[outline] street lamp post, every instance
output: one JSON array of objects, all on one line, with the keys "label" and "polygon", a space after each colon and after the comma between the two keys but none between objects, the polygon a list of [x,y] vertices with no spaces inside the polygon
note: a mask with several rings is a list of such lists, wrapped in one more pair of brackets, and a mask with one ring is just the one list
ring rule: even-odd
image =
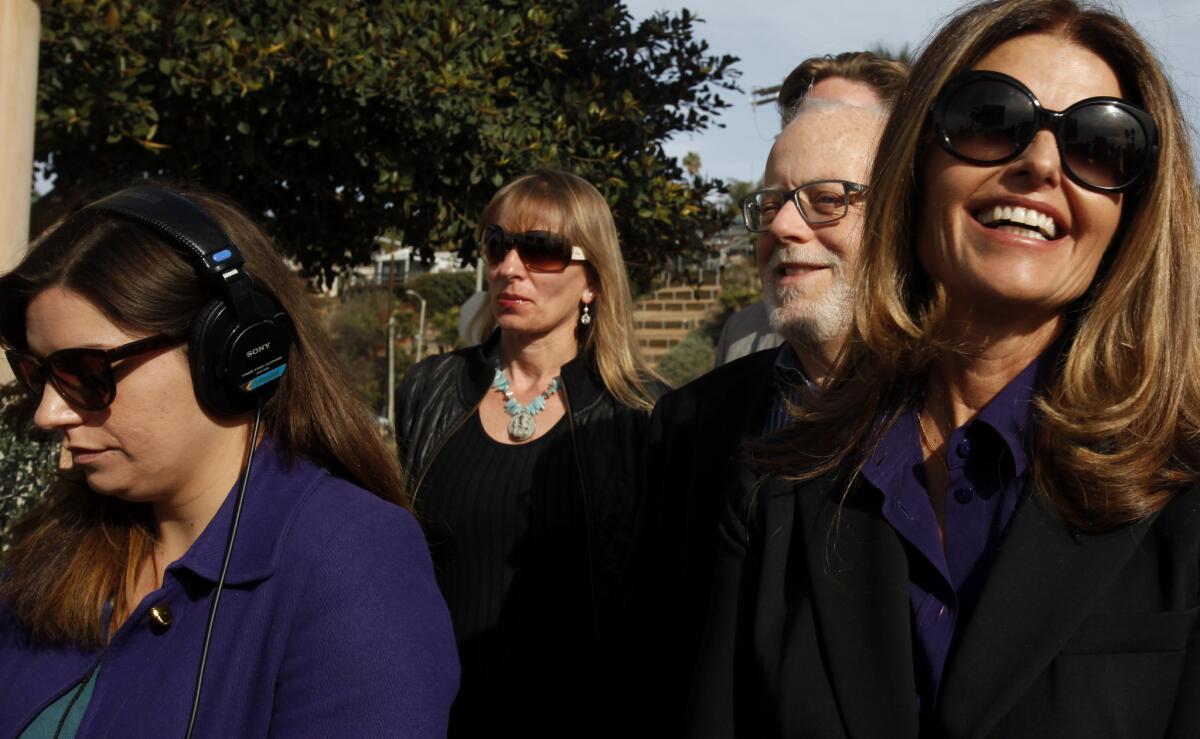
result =
[{"label": "street lamp post", "polygon": [[415,360],[417,362],[421,361],[423,354],[424,339],[425,333],[426,300],[413,290],[406,290],[405,293],[418,299],[420,303],[418,330],[416,337],[417,346]]},{"label": "street lamp post", "polygon": [[[395,337],[396,317],[393,312],[389,317],[387,338],[388,346],[387,406],[386,413],[390,429],[395,433]],[[418,331],[416,337],[416,352],[415,361],[419,362],[423,356],[426,309],[426,300],[413,290],[405,290],[405,296],[410,295],[420,300],[420,308],[418,326]]]},{"label": "street lamp post", "polygon": [[386,416],[388,420],[389,432],[395,434],[395,333],[396,317],[393,313],[388,320],[387,341],[388,371]]}]

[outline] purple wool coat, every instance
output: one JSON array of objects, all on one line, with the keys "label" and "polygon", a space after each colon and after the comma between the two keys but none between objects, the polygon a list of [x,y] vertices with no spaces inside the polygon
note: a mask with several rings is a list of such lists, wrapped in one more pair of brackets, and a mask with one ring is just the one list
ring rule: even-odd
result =
[{"label": "purple wool coat", "polygon": [[[195,735],[199,737],[315,737],[348,736],[443,737],[460,676],[452,624],[434,577],[424,538],[411,514],[300,459],[288,467],[267,441],[256,452],[234,551],[213,634]],[[186,730],[212,589],[217,580],[236,495],[230,494],[209,526],[181,559],[167,567],[163,587],[145,597],[103,653],[31,644],[5,611],[0,615],[0,737],[15,737],[47,705],[73,688],[98,660],[102,660],[98,681],[79,730],[79,737],[182,736]],[[152,623],[149,608],[166,604],[173,616],[166,629]]]}]

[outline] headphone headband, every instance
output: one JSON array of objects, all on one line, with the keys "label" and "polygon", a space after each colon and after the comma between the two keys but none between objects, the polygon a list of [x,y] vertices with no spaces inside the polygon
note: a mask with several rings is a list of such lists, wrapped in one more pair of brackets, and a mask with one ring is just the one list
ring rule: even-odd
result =
[{"label": "headphone headband", "polygon": [[183,251],[189,253],[205,281],[215,285],[225,285],[228,271],[243,267],[244,260],[238,248],[210,216],[192,201],[178,194],[158,187],[144,186],[124,190],[92,204],[87,208],[116,213],[146,225],[163,234]]}]

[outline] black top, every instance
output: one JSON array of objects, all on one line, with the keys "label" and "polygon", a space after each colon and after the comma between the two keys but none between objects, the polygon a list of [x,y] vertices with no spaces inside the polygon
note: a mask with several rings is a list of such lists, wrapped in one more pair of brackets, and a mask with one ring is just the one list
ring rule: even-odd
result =
[{"label": "black top", "polygon": [[419,503],[439,582],[452,615],[462,666],[462,684],[451,715],[451,736],[478,736],[505,727],[525,731],[548,695],[567,688],[569,670],[581,644],[594,640],[588,630],[589,596],[584,526],[572,456],[569,452],[568,421],[564,416],[546,435],[525,444],[511,445],[489,438],[476,413],[447,442],[427,475]]},{"label": "black top", "polygon": [[[539,721],[542,735],[580,737],[629,735],[629,726],[645,722],[630,685],[632,674],[644,675],[647,650],[656,650],[646,618],[652,607],[633,596],[646,588],[640,583],[652,574],[639,546],[650,515],[641,484],[649,411],[623,405],[608,393],[591,357],[583,352],[561,367],[559,394],[567,410],[567,431],[548,442],[556,459],[571,459],[573,479],[568,491],[571,515],[545,541],[547,553],[539,566],[552,567],[556,581],[544,590],[550,608],[541,618],[552,621],[558,633],[578,634],[572,641],[562,641],[543,655],[562,665],[561,675],[540,695],[518,696],[525,707],[535,702],[539,707],[528,716]],[[482,345],[427,358],[410,368],[396,392],[396,439],[415,509],[423,512],[429,471],[445,462],[447,442],[477,416],[478,404],[491,389],[499,354],[500,333],[496,332]],[[583,610],[576,610],[580,588],[587,593]],[[662,383],[647,379],[647,387],[657,395]],[[566,692],[571,700],[555,701]]]}]

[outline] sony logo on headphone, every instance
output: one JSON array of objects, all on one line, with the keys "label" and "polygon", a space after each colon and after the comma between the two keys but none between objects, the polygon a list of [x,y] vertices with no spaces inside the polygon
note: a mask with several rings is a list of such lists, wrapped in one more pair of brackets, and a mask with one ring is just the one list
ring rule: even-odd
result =
[{"label": "sony logo on headphone", "polygon": [[246,353],[246,357],[249,358],[269,348],[270,346],[270,342],[268,342],[251,350]]}]

